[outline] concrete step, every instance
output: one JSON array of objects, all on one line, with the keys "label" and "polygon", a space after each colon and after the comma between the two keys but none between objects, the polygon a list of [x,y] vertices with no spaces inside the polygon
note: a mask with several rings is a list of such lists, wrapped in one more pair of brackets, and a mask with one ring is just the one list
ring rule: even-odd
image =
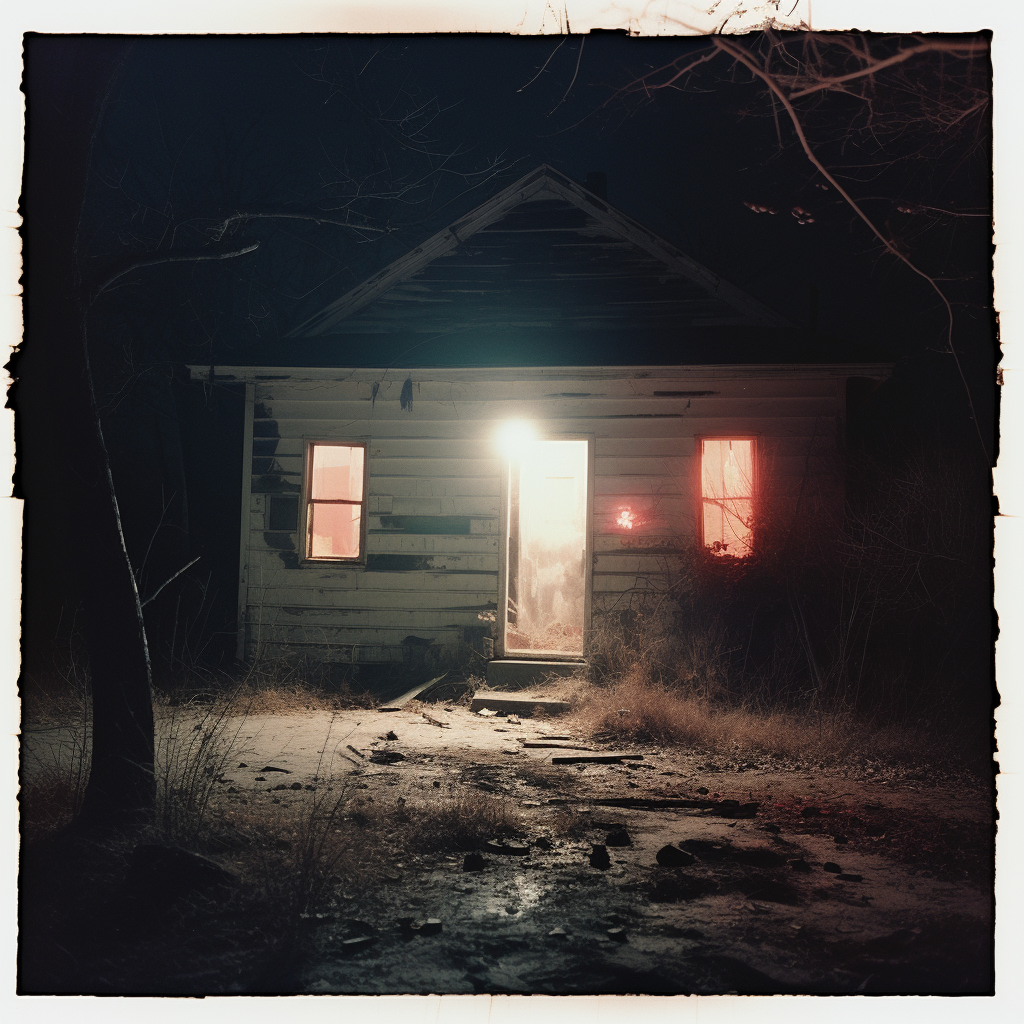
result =
[{"label": "concrete step", "polygon": [[566,677],[586,670],[587,666],[584,661],[560,661],[504,658],[488,661],[486,679],[489,686],[506,690],[522,689],[542,682],[549,676]]},{"label": "concrete step", "polygon": [[570,703],[563,701],[532,697],[528,697],[514,691],[510,692],[484,690],[478,692],[471,703],[470,710],[475,712],[484,709],[514,714],[524,717],[553,716],[565,713],[570,710]]}]

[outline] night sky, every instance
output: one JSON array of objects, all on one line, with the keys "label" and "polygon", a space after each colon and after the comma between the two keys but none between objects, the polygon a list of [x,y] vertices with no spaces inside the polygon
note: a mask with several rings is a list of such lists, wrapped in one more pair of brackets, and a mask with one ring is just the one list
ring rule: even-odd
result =
[{"label": "night sky", "polygon": [[[252,220],[236,225],[223,241],[260,242],[260,253],[231,262],[147,270],[134,274],[104,306],[115,320],[136,303],[171,331],[174,355],[218,361],[289,361],[280,339],[290,328],[542,162],[583,183],[592,170],[607,173],[609,202],[799,325],[807,324],[813,286],[822,331],[870,354],[907,355],[941,343],[941,305],[925,283],[885,254],[837,194],[823,184],[759,90],[720,58],[692,78],[685,91],[627,92],[639,76],[703,45],[702,40],[638,39],[602,32],[585,37],[345,37],[143,38],[135,40],[115,84],[96,147],[85,221],[85,264],[100,271],[132,250],[166,249],[170,230],[177,248],[207,244],[216,221],[239,210],[346,217],[368,230],[291,220]],[[916,154],[890,172],[878,171],[879,152],[860,135],[823,148],[852,178],[869,211],[898,235],[906,234],[933,271],[954,272],[950,263],[986,270],[985,232],[975,224],[900,223],[892,208],[900,201],[985,211],[989,185],[986,153],[915,151],[920,141],[910,130],[894,147],[899,155]],[[822,113],[818,139],[835,137],[833,125],[857,114],[837,104]],[[312,358],[341,364],[366,361],[354,352],[326,351]],[[416,363],[444,362],[443,342],[417,353]],[[813,212],[814,224],[801,224],[789,212],[795,205]],[[774,207],[778,215],[754,214],[743,201]]]}]

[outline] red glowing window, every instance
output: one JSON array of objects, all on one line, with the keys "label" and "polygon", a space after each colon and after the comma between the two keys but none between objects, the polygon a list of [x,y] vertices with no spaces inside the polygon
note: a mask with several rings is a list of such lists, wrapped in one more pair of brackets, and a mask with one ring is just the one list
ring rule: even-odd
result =
[{"label": "red glowing window", "polygon": [[307,449],[307,481],[306,558],[317,559],[355,560],[361,558],[364,514],[365,446],[360,444],[310,443]]},{"label": "red glowing window", "polygon": [[713,438],[700,441],[703,544],[715,554],[742,557],[749,555],[752,549],[752,525],[754,494],[754,441],[750,439],[732,438]]}]

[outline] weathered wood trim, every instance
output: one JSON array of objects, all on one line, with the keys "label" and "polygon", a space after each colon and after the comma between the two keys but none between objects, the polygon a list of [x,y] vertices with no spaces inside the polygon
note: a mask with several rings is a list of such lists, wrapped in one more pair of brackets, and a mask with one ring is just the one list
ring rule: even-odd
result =
[{"label": "weathered wood trim", "polygon": [[244,660],[246,639],[248,594],[250,537],[250,514],[255,386],[252,382],[245,385],[245,401],[243,417],[243,444],[241,474],[241,495],[239,561],[239,576],[237,606],[237,626],[235,657],[239,662]]},{"label": "weathered wood trim", "polygon": [[[298,563],[300,567],[326,565],[359,567],[365,564],[367,552],[367,527],[369,499],[369,480],[370,438],[365,436],[325,437],[302,435],[303,457],[297,540],[298,544]],[[316,444],[356,447],[360,447],[364,450],[362,493],[360,524],[359,555],[354,558],[313,558],[308,554],[311,545],[310,532],[313,523],[310,514],[310,491],[312,484],[312,450]]]},{"label": "weathered wood trim", "polygon": [[758,379],[771,381],[816,378],[832,380],[837,377],[860,376],[884,380],[891,376],[895,363],[782,363],[649,365],[595,366],[428,367],[285,367],[223,366],[211,367],[189,365],[192,380],[208,381],[295,384],[300,382],[337,384],[362,381],[371,385],[386,378],[402,383],[409,374],[421,381],[436,380],[446,383],[501,382],[615,381],[672,380],[685,386],[697,381]]},{"label": "weathered wood trim", "polygon": [[498,597],[494,628],[494,648],[497,659],[506,657],[505,648],[506,622],[508,601],[508,560],[510,491],[509,487],[510,465],[509,459],[503,456],[500,461],[500,481],[499,526],[498,579]]}]

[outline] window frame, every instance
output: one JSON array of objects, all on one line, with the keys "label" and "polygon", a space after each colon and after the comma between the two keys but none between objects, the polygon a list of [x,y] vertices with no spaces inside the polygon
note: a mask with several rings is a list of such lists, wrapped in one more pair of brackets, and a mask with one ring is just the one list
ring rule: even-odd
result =
[{"label": "window frame", "polygon": [[[699,550],[721,557],[712,551],[704,536],[704,511],[706,500],[703,491],[703,442],[708,441],[748,441],[752,442],[751,457],[752,475],[750,500],[753,517],[756,524],[760,493],[760,452],[762,436],[754,433],[730,433],[726,434],[703,434],[695,436],[694,461],[695,465],[693,477],[695,481],[696,511],[695,520],[695,535]],[[732,557],[750,558],[756,545],[757,538],[756,529],[751,527],[751,554]]]},{"label": "window frame", "polygon": [[[300,563],[321,566],[328,564],[351,566],[366,565],[367,531],[369,440],[364,438],[343,439],[342,438],[303,438],[303,474],[301,500],[300,525],[302,544]],[[351,501],[315,502],[311,495],[313,453],[317,446],[363,448],[363,468],[361,488],[361,500],[357,502]],[[312,556],[312,506],[319,503],[359,504],[360,510],[359,549],[356,556]]]}]

